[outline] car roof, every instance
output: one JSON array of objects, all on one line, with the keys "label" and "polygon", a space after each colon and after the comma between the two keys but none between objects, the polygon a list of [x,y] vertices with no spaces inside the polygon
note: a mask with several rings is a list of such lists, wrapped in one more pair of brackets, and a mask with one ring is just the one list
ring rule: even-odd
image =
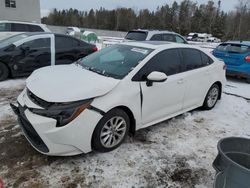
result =
[{"label": "car roof", "polygon": [[1,20],[0,23],[18,23],[23,24],[36,25],[45,25],[40,23],[35,22],[31,22],[17,21],[5,20]]},{"label": "car roof", "polygon": [[[69,35],[59,33],[45,32],[23,32],[16,35],[24,34],[28,36],[29,37],[30,36],[43,35],[48,34],[52,34],[58,36],[63,36],[72,37]],[[72,38],[74,38],[73,36]],[[77,39],[76,37],[75,39]]]},{"label": "car roof", "polygon": [[224,44],[240,44],[250,46],[250,41],[226,41],[228,42],[224,42]]},{"label": "car roof", "polygon": [[167,47],[171,48],[176,47],[184,47],[191,48],[189,47],[195,48],[196,48],[196,47],[186,44],[175,43],[162,41],[130,41],[132,42],[127,42],[121,43],[119,44],[132,46],[139,47],[153,49],[157,49],[163,47]]},{"label": "car roof", "polygon": [[178,34],[179,36],[179,34],[172,31],[164,30],[154,30],[142,29],[138,29],[136,30],[132,30],[128,32],[145,32],[153,34],[160,34],[165,33]]}]

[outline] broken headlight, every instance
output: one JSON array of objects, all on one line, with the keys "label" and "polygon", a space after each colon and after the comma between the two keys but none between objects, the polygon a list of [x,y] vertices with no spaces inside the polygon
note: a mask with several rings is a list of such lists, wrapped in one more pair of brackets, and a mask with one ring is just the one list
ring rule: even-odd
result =
[{"label": "broken headlight", "polygon": [[85,109],[89,107],[92,101],[92,99],[88,100],[87,100],[69,103],[54,103],[49,107],[45,109],[33,109],[35,108],[29,109],[29,110],[34,113],[39,115],[55,119],[57,120],[57,124],[56,127],[61,127],[66,125],[72,121],[80,115]]}]

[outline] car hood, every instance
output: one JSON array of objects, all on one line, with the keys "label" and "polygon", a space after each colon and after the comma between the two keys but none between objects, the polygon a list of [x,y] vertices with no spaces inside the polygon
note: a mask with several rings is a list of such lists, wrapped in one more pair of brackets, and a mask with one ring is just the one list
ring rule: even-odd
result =
[{"label": "car hood", "polygon": [[64,65],[52,66],[39,69],[32,73],[32,75],[27,79],[26,84],[27,88],[34,94],[38,97],[48,102],[72,102],[96,97],[104,95],[113,89],[119,82],[119,80],[112,78],[103,76],[93,72],[83,69],[80,65],[72,64],[70,65]]}]

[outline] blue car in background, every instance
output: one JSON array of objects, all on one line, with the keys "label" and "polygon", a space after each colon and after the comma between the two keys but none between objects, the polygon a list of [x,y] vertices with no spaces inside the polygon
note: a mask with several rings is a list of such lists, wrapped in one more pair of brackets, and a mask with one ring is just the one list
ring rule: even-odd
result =
[{"label": "blue car in background", "polygon": [[227,66],[227,75],[231,76],[235,76],[239,77],[246,78],[247,82],[250,83],[250,41],[229,41],[221,44],[213,51],[213,55],[218,58],[223,60]]}]

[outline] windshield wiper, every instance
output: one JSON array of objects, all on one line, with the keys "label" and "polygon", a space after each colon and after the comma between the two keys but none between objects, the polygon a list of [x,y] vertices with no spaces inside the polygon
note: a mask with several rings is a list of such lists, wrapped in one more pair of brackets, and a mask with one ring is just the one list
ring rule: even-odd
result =
[{"label": "windshield wiper", "polygon": [[102,75],[103,76],[110,77],[110,75],[108,75],[105,71],[101,71],[93,67],[89,67],[89,69],[87,69],[98,74]]}]

